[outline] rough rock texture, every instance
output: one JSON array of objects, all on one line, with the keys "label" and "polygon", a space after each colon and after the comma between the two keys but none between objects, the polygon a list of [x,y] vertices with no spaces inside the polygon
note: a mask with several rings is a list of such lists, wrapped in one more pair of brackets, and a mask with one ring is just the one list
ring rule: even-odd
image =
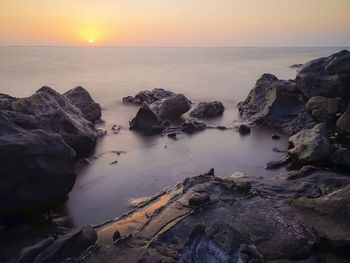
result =
[{"label": "rough rock texture", "polygon": [[67,145],[60,135],[44,131],[36,126],[35,117],[11,111],[0,110],[0,178],[1,182],[0,187],[0,214],[31,208],[33,206],[43,205],[63,199],[72,188],[74,184],[76,176],[74,170],[75,153],[73,149]]},{"label": "rough rock texture", "polygon": [[343,50],[328,57],[316,59],[304,64],[298,73],[296,79],[298,89],[302,92],[307,99],[315,96],[336,97],[340,97],[345,102],[349,102],[350,98],[350,52],[346,50]]},{"label": "rough rock texture", "polygon": [[181,127],[181,131],[188,134],[192,134],[196,132],[202,131],[206,129],[207,125],[204,123],[191,118],[187,119],[186,119],[184,123],[183,123]]},{"label": "rough rock texture", "polygon": [[349,134],[350,134],[350,102],[349,104],[346,111],[342,114],[342,116],[338,119],[336,124],[339,129],[343,132]]},{"label": "rough rock texture", "polygon": [[156,88],[151,91],[145,90],[146,91],[141,91],[136,95],[134,97],[132,96],[128,96],[123,98],[123,102],[126,103],[132,103],[141,105],[143,102],[147,102],[145,103],[150,104],[156,101],[170,96],[175,95],[176,94],[172,92],[167,90]]},{"label": "rough rock texture", "polygon": [[224,105],[219,101],[214,101],[210,102],[201,102],[197,104],[197,105],[192,112],[191,110],[190,116],[192,117],[199,118],[204,118],[215,117],[221,115],[224,111]]},{"label": "rough rock texture", "polygon": [[158,100],[151,104],[150,107],[162,120],[168,120],[175,119],[179,117],[183,114],[190,110],[191,106],[191,102],[182,94],[177,94],[169,96],[163,99]]},{"label": "rough rock texture", "polygon": [[310,98],[306,105],[307,110],[313,117],[319,121],[330,121],[334,119],[335,118],[338,111],[338,99],[336,98],[328,98],[320,96],[317,96]]},{"label": "rough rock texture", "polygon": [[85,251],[89,247],[94,245],[97,239],[97,233],[92,227],[88,226],[79,230],[73,231],[61,237],[56,240],[49,246],[42,251],[35,259],[32,263],[59,263],[63,262],[68,259],[73,257],[77,257]]},{"label": "rough rock texture", "polygon": [[32,263],[40,252],[42,251],[50,245],[55,241],[54,238],[50,237],[48,238],[47,238],[34,245],[27,247],[21,250],[20,254],[17,260],[16,259],[16,263]]},{"label": "rough rock texture", "polygon": [[[284,127],[289,122],[294,120],[298,115],[302,114],[305,108],[305,102],[301,93],[297,90],[295,81],[289,80],[280,80],[272,74],[264,74],[256,83],[255,87],[250,92],[246,100],[238,104],[238,108],[242,118],[249,121],[264,125],[280,128]],[[307,125],[307,123],[303,123],[303,127]]]},{"label": "rough rock texture", "polygon": [[80,109],[83,114],[84,118],[92,122],[94,122],[100,119],[101,115],[101,106],[93,100],[89,93],[83,87],[79,86],[77,87],[72,89],[63,94],[63,95],[67,97],[73,105],[79,109]]},{"label": "rough rock texture", "polygon": [[323,166],[329,164],[330,158],[332,154],[332,147],[330,143],[325,123],[315,125],[312,129],[305,129],[296,134],[289,138],[289,141],[292,147],[288,152],[292,157],[292,163],[297,166],[311,164]]},{"label": "rough rock texture", "polygon": [[162,125],[162,121],[157,114],[155,114],[148,104],[144,103],[140,106],[140,107],[134,118],[130,121],[130,129],[132,130],[136,130],[146,134],[152,134],[159,133],[163,131],[165,127]]},{"label": "rough rock texture", "polygon": [[89,121],[85,119],[81,111],[72,104],[70,102],[65,96],[61,95],[49,87],[43,87],[36,92],[36,93],[29,97],[18,100],[11,104],[14,111],[24,114],[34,116],[38,127],[50,133],[56,133],[60,134],[67,144],[71,146],[76,152],[78,156],[83,156],[89,154],[96,143],[96,135],[93,129],[93,124]]},{"label": "rough rock texture", "polygon": [[346,171],[350,171],[350,149],[346,148],[338,148],[334,154],[334,158],[332,158],[335,165],[336,165]]},{"label": "rough rock texture", "polygon": [[[263,198],[244,184],[236,183],[232,178],[222,179],[213,176],[203,175],[197,177],[189,178],[175,187],[150,199],[147,203],[140,206],[135,210],[120,218],[97,227],[98,241],[102,246],[98,251],[94,251],[90,256],[86,258],[86,262],[237,262],[253,260],[257,262],[281,262],[285,260],[296,260],[308,259],[312,254],[316,238],[308,228],[298,223],[279,211],[271,200]],[[112,246],[113,236],[116,230],[120,232],[122,238]],[[196,199],[195,205],[190,205],[193,199]]]},{"label": "rough rock texture", "polygon": [[17,100],[19,99],[16,98],[5,94],[1,94],[0,92],[0,110],[12,110],[12,103]]}]

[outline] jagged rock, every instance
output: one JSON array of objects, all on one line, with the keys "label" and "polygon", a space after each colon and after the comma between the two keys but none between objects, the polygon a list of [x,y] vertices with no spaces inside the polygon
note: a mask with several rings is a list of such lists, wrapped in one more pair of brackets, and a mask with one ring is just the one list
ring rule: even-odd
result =
[{"label": "jagged rock", "polygon": [[328,98],[320,96],[316,96],[311,98],[310,99],[305,106],[307,110],[313,117],[319,121],[328,121],[333,120],[336,116],[337,111],[338,113],[338,99],[336,98]]},{"label": "jagged rock", "polygon": [[83,114],[84,118],[92,122],[94,122],[100,119],[101,115],[101,106],[93,100],[89,93],[83,88],[83,87],[79,86],[77,87],[72,89],[63,94],[63,95],[67,97],[73,105],[79,109],[80,109]]},{"label": "jagged rock", "polygon": [[183,123],[181,127],[181,131],[185,133],[190,134],[201,131],[205,130],[207,126],[205,123],[198,121],[194,119],[190,118],[191,119],[186,119],[184,123]]},{"label": "jagged rock", "polygon": [[278,140],[282,138],[278,135],[274,134],[274,136],[273,134],[271,138],[274,140]]},{"label": "jagged rock", "polygon": [[49,133],[37,127],[36,119],[31,115],[25,115],[17,112],[0,110],[0,173],[1,177],[0,192],[0,214],[15,212],[50,203],[62,200],[70,191],[74,184],[76,176],[74,171],[75,151],[65,143],[61,136],[55,133]]},{"label": "jagged rock", "polygon": [[134,97],[132,96],[128,96],[123,98],[123,102],[126,103],[132,103],[141,105],[143,102],[147,102],[145,103],[150,104],[156,101],[170,96],[175,95],[176,94],[172,92],[167,90],[161,89],[156,88],[151,91],[145,90],[146,91],[141,91],[136,95]]},{"label": "jagged rock", "polygon": [[[203,175],[195,177],[188,178],[182,183],[148,199],[147,203],[120,218],[101,225],[96,229],[99,236],[100,249],[91,253],[85,260],[89,262],[193,262],[239,262],[243,256],[247,261],[258,259],[269,262],[279,262],[306,259],[310,257],[314,252],[313,248],[316,241],[314,234],[305,226],[291,219],[277,209],[270,198],[264,198],[238,183],[232,178],[223,179],[213,176]],[[187,205],[193,196],[193,192],[208,196],[204,200],[205,205],[193,206]],[[115,230],[119,231],[121,235],[129,237],[111,245]]]},{"label": "jagged rock", "polygon": [[166,128],[162,125],[162,121],[156,113],[152,110],[148,104],[144,103],[140,106],[140,107],[134,118],[130,121],[130,129],[132,130],[136,130],[146,134],[151,134],[160,133]]},{"label": "jagged rock", "polygon": [[256,83],[255,87],[250,92],[246,100],[238,104],[238,108],[242,118],[255,123],[280,128],[288,122],[293,120],[305,110],[305,103],[302,94],[297,90],[295,81],[289,80],[280,80],[272,74],[264,74]]},{"label": "jagged rock", "polygon": [[61,95],[49,87],[43,87],[36,92],[36,93],[29,97],[17,100],[11,104],[14,111],[24,114],[34,116],[37,127],[51,133],[55,133],[60,134],[67,144],[71,146],[76,152],[78,156],[83,156],[89,154],[95,145],[96,139],[96,135],[93,129],[93,125],[90,121],[86,120],[80,110],[73,105],[65,96]]},{"label": "jagged rock", "polygon": [[325,123],[315,125],[312,129],[305,129],[294,135],[289,138],[289,140],[291,147],[288,152],[292,158],[292,162],[294,166],[300,166],[308,164],[316,165],[320,166],[324,166],[329,163],[330,157],[332,154],[332,147],[329,140],[329,137]]},{"label": "jagged rock", "polygon": [[16,98],[5,94],[1,94],[0,92],[0,110],[12,110],[12,103],[16,101],[17,100],[19,99]]},{"label": "jagged rock", "polygon": [[342,114],[342,116],[338,119],[336,124],[339,129],[343,132],[349,134],[350,134],[350,102],[349,104],[346,111]]},{"label": "jagged rock", "polygon": [[291,156],[287,154],[288,155],[284,155],[281,159],[277,161],[273,161],[268,163],[265,165],[265,169],[274,169],[278,168],[287,164],[291,161]]},{"label": "jagged rock", "polygon": [[219,101],[215,101],[211,102],[202,102],[198,103],[194,110],[190,113],[191,118],[192,117],[199,118],[204,118],[215,117],[221,115],[224,111],[224,105]]},{"label": "jagged rock", "polygon": [[158,100],[151,104],[150,107],[153,111],[156,114],[163,120],[169,120],[174,119],[179,117],[184,113],[185,113],[190,110],[191,106],[191,102],[182,94],[176,94],[167,97],[163,99]]},{"label": "jagged rock", "polygon": [[97,239],[97,234],[95,230],[90,226],[86,226],[80,230],[73,231],[59,238],[53,243],[40,253],[35,259],[32,263],[59,263],[63,262],[68,259],[73,257],[77,257],[87,250],[89,247],[94,245]]},{"label": "jagged rock", "polygon": [[346,50],[343,50],[330,56],[313,60],[303,65],[296,77],[297,87],[304,95],[308,99],[315,96],[323,96],[332,98],[339,97],[345,102],[349,102],[350,98],[350,52]]},{"label": "jagged rock", "polygon": [[293,135],[300,131],[304,129],[309,129],[316,125],[317,123],[315,119],[306,111],[304,111],[299,114],[293,119],[280,125],[280,130],[289,135]]},{"label": "jagged rock", "polygon": [[39,253],[42,251],[54,242],[54,238],[50,237],[48,238],[43,240],[32,246],[26,247],[23,249],[22,249],[18,258],[16,261],[16,263],[32,263]]}]

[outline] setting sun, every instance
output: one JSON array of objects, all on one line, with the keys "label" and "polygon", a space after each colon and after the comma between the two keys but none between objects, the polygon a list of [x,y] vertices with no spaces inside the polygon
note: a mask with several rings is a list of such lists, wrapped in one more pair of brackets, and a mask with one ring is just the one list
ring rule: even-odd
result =
[{"label": "setting sun", "polygon": [[93,38],[89,38],[88,41],[88,42],[92,44],[93,43],[95,42]]}]

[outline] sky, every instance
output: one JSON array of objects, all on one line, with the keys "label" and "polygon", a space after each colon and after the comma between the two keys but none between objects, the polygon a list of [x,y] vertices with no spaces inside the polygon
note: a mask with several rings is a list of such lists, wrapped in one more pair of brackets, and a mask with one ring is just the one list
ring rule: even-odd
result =
[{"label": "sky", "polygon": [[0,45],[51,45],[58,46],[62,45],[123,46],[220,46],[350,46],[350,0],[170,0],[61,0],[57,1],[43,0],[0,0]]}]

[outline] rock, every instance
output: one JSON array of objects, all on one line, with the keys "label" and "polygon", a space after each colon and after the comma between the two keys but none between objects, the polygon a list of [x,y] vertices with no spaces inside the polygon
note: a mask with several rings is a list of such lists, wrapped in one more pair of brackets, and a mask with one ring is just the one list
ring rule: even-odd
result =
[{"label": "rock", "polygon": [[294,64],[289,67],[291,68],[300,69],[303,65],[304,64]]},{"label": "rock", "polygon": [[287,122],[294,120],[297,116],[303,112],[305,108],[305,103],[301,92],[297,90],[295,81],[289,80],[280,80],[272,74],[264,74],[256,83],[255,87],[250,92],[246,100],[238,104],[238,108],[242,118],[245,120],[259,124],[280,128]]},{"label": "rock", "polygon": [[26,115],[12,111],[0,110],[0,173],[1,177],[0,192],[0,214],[22,211],[27,209],[44,205],[62,200],[70,191],[75,183],[76,175],[74,171],[75,151],[69,146],[65,142],[60,135],[53,133],[49,133],[41,129],[35,128],[35,118],[30,115]]},{"label": "rock", "polygon": [[[188,178],[180,184],[154,196],[147,203],[122,217],[108,222],[97,227],[101,249],[94,251],[84,259],[88,262],[205,262],[238,262],[243,256],[248,261],[258,258],[268,262],[289,262],[310,258],[315,252],[316,237],[305,225],[293,220],[277,209],[271,198],[264,198],[262,194],[255,194],[248,188],[240,188],[232,177],[225,179],[207,175]],[[129,237],[121,242],[111,244],[115,230]],[[200,196],[196,202],[191,203]]]},{"label": "rock", "polygon": [[20,99],[12,103],[13,110],[20,113],[32,116],[35,118],[35,125],[39,128],[51,133],[55,133],[60,134],[67,144],[71,146],[76,152],[78,156],[87,156],[92,150],[96,141],[96,135],[93,128],[93,124],[89,121],[85,119],[81,111],[72,104],[65,96],[61,95],[49,87],[42,87],[33,95],[27,98]]},{"label": "rock", "polygon": [[77,257],[82,254],[85,250],[94,245],[97,239],[97,233],[92,227],[88,226],[81,229],[82,230],[73,231],[59,238],[53,243],[40,253],[35,259],[32,263],[60,263],[69,258]]},{"label": "rock", "polygon": [[224,111],[224,105],[219,101],[214,101],[212,102],[200,102],[190,114],[191,117],[200,118],[204,118],[215,117],[221,115]]},{"label": "rock", "polygon": [[177,133],[175,132],[171,132],[167,134],[168,137],[175,140],[177,139]]},{"label": "rock", "polygon": [[113,241],[116,241],[121,239],[121,235],[119,231],[117,230],[116,230],[113,235]]},{"label": "rock", "polygon": [[313,117],[319,121],[329,121],[333,120],[336,116],[335,116],[338,111],[338,99],[336,98],[328,98],[320,96],[316,96],[311,98],[310,98],[306,105],[306,109]]},{"label": "rock", "polygon": [[173,92],[167,90],[161,89],[157,89],[157,88],[150,91],[147,90],[139,92],[138,94],[133,97],[132,96],[128,96],[123,98],[123,103],[132,103],[141,105],[143,102],[147,102],[145,103],[150,104],[158,100],[166,98],[170,96],[175,95]]},{"label": "rock", "polygon": [[331,98],[340,97],[345,102],[350,102],[350,52],[346,50],[343,50],[330,56],[313,60],[303,65],[303,66],[298,73],[296,79],[297,87],[304,95],[308,99],[315,96],[322,96]]},{"label": "rock", "polygon": [[272,139],[274,140],[278,140],[282,138],[278,135],[274,134],[273,136],[272,134]]},{"label": "rock", "polygon": [[349,104],[346,111],[343,113],[341,117],[337,120],[336,125],[341,131],[347,134],[350,134],[350,102]]},{"label": "rock", "polygon": [[206,203],[210,201],[210,196],[206,194],[196,193],[194,193],[189,199],[189,205],[192,206],[199,206]]},{"label": "rock", "polygon": [[111,129],[114,134],[118,134],[121,130],[122,126],[114,124]]},{"label": "rock", "polygon": [[325,123],[315,125],[313,128],[303,130],[289,138],[289,140],[291,147],[288,152],[292,157],[292,163],[296,166],[300,166],[310,164],[320,166],[325,166],[329,161],[332,154],[332,149],[329,138]]},{"label": "rock", "polygon": [[94,122],[100,119],[101,117],[101,106],[93,100],[89,93],[83,88],[83,87],[79,86],[77,87],[72,89],[63,94],[63,95],[67,97],[74,106],[81,110],[85,119],[89,121]]},{"label": "rock", "polygon": [[192,134],[196,132],[202,131],[206,129],[207,125],[202,122],[198,121],[194,119],[190,118],[191,119],[185,119],[187,120],[183,123],[181,128],[182,132],[189,134]]},{"label": "rock", "polygon": [[333,160],[334,164],[343,169],[346,171],[350,171],[350,149],[344,148],[340,148],[335,151]]},{"label": "rock", "polygon": [[309,129],[316,125],[316,121],[308,112],[304,111],[299,114],[293,119],[280,125],[280,127],[281,131],[289,135],[293,135],[300,131],[304,129]]},{"label": "rock", "polygon": [[287,153],[287,155],[284,155],[281,159],[277,161],[273,161],[268,163],[265,165],[265,169],[274,169],[278,168],[287,164],[291,161],[291,155],[290,157]]},{"label": "rock", "polygon": [[168,120],[175,119],[179,117],[184,113],[185,113],[190,110],[191,106],[191,102],[182,94],[176,94],[167,97],[163,99],[158,100],[151,104],[150,107],[154,113],[158,115],[162,120]]},{"label": "rock", "polygon": [[105,129],[101,128],[95,128],[94,130],[97,137],[99,138],[104,137],[107,133],[107,131]]},{"label": "rock", "polygon": [[26,247],[23,249],[22,249],[18,258],[16,261],[16,263],[32,263],[39,253],[42,251],[54,242],[54,238],[50,237],[43,240],[32,246]]},{"label": "rock", "polygon": [[166,128],[162,125],[162,121],[156,113],[152,110],[148,104],[144,103],[140,106],[140,107],[134,118],[130,121],[130,130],[134,130],[139,131],[146,134],[151,134],[160,133]]},{"label": "rock", "polygon": [[251,130],[250,127],[244,124],[240,124],[242,125],[239,125],[238,130],[241,135],[246,135],[250,134]]},{"label": "rock", "polygon": [[17,98],[4,94],[0,93],[0,110],[12,110],[12,103],[16,101],[17,100],[18,100]]}]

